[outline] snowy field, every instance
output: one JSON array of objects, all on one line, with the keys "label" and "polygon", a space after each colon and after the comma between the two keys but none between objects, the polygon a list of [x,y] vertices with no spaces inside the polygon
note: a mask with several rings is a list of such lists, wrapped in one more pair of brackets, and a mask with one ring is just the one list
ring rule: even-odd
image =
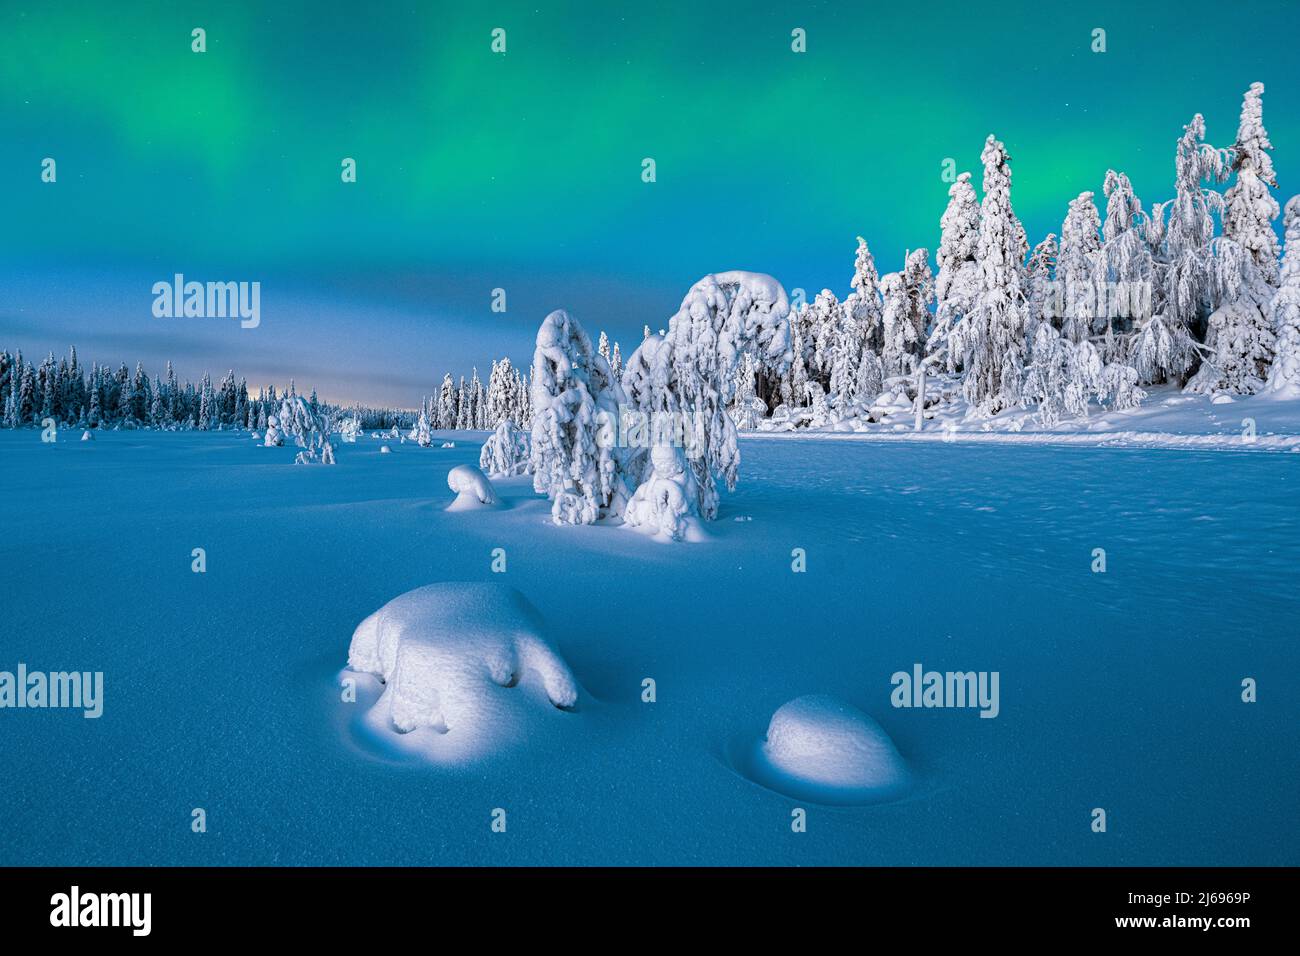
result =
[{"label": "snowy field", "polygon": [[[496,481],[499,508],[449,512],[448,469],[478,460],[480,434],[444,434],[432,448],[369,439],[339,447],[337,467],[291,466],[296,449],[259,447],[244,433],[102,432],[94,442],[40,443],[38,430],[0,431],[0,669],[104,671],[103,717],[53,709],[1,711],[0,864],[1300,864],[1297,582],[1300,565],[1300,459],[1284,447],[1124,448],[755,436],[742,441],[741,483],[701,543],[666,544],[614,527],[557,527],[526,477]],[[423,760],[362,719],[375,687],[345,703],[339,690],[354,629],[404,591],[439,582],[491,582],[513,586],[534,606],[581,689],[576,707],[485,708],[466,751]],[[751,760],[777,707],[806,694],[831,694],[875,718],[907,766],[907,790],[864,805],[828,805],[770,790]],[[926,670],[999,672],[999,714],[984,720],[974,708],[895,709],[890,676],[920,663]],[[536,700],[533,675],[497,692],[512,701]],[[1239,435],[1239,406],[1226,406],[1221,429]],[[1258,703],[1241,702],[1241,681],[1258,681]],[[793,808],[807,809],[807,832],[791,832]],[[1107,833],[1091,832],[1092,809],[1106,809]],[[207,833],[191,832],[192,809],[206,810]],[[192,573],[192,549],[206,549],[206,573]],[[506,833],[491,830],[495,808],[507,811]],[[1096,548],[1106,550],[1106,573],[1091,572]],[[643,679],[656,681],[656,702],[642,702]],[[795,548],[806,551],[806,572],[791,571]],[[506,573],[491,571],[496,548],[505,549]]]}]

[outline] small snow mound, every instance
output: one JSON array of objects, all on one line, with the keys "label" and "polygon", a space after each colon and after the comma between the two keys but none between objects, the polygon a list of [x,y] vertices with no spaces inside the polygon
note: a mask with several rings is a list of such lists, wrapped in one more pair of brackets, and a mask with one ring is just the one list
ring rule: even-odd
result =
[{"label": "small snow mound", "polygon": [[1218,393],[1211,399],[1211,403],[1215,405],[1231,404],[1235,401],[1232,396],[1225,393]]},{"label": "small snow mound", "polygon": [[95,439],[93,432],[89,430],[84,430],[81,437],[80,441],[94,441]]},{"label": "small snow mound", "polygon": [[392,452],[389,446],[385,444],[380,447],[379,452],[382,454],[388,454]]},{"label": "small snow mound", "polygon": [[354,633],[348,653],[348,668],[381,678],[385,688],[367,717],[375,730],[404,736],[428,727],[416,740],[460,757],[482,753],[497,738],[527,739],[534,717],[526,714],[575,707],[580,691],[570,668],[544,636],[542,622],[537,610],[514,588],[494,583],[445,583],[425,586],[398,596],[362,621]]},{"label": "small snow mound", "polygon": [[841,700],[827,695],[806,695],[782,705],[772,717],[764,740],[758,746],[751,765],[752,774],[759,783],[791,796],[831,804],[859,804],[894,798],[902,793],[910,783],[909,769],[886,732],[868,715]]},{"label": "small snow mound", "polygon": [[450,489],[458,496],[446,510],[450,511],[470,510],[496,506],[498,500],[491,482],[481,470],[471,465],[463,464],[452,468],[448,474],[447,481]]},{"label": "small snow mound", "polygon": [[448,448],[455,448],[456,446],[454,442],[445,442],[440,446],[445,449]]}]

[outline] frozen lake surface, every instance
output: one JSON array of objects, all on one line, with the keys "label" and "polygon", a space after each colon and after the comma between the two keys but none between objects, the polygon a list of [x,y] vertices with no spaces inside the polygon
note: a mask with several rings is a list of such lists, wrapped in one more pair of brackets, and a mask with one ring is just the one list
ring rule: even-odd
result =
[{"label": "frozen lake surface", "polygon": [[[57,710],[0,710],[2,864],[1300,864],[1300,724],[1297,572],[1300,568],[1300,455],[1264,452],[777,439],[742,442],[741,483],[703,543],[667,545],[615,527],[556,528],[525,478],[496,482],[503,508],[448,514],[447,470],[478,459],[478,441],[459,433],[452,449],[370,440],[338,447],[338,466],[292,466],[293,448],[258,448],[245,434],[117,432],[45,445],[32,430],[0,433],[0,669],[104,671],[104,716]],[[339,681],[355,626],[401,592],[443,581],[496,581],[517,588],[538,610],[585,693],[577,708],[513,727],[505,748],[461,763],[421,762],[358,733],[358,703],[341,702]],[[746,777],[746,761],[780,705],[806,694],[830,694],[876,720],[908,765],[912,785],[900,799],[859,806],[824,806],[780,794]],[[998,716],[982,720],[976,708],[893,708],[891,675],[919,663],[925,670],[999,672]],[[1258,681],[1258,703],[1242,703],[1242,679]],[[207,573],[191,572],[192,548],[206,549]],[[191,833],[191,810],[206,810],[207,833]],[[807,809],[807,832],[791,832],[793,808]],[[1093,808],[1107,811],[1107,833],[1091,832]],[[507,811],[507,832],[491,831],[493,809]],[[491,572],[495,548],[505,549],[507,572]],[[641,701],[644,678],[656,681],[656,702]],[[793,549],[806,552],[806,572],[792,572]],[[1106,573],[1091,571],[1097,549],[1105,549]]]}]

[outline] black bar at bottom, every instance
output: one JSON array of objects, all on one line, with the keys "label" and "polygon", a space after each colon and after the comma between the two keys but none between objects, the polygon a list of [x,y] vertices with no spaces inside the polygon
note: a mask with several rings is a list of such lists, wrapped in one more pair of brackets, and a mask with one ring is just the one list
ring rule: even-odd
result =
[{"label": "black bar at bottom", "polygon": [[[607,928],[625,922],[628,933],[659,932],[678,918],[702,919],[716,926],[759,932],[777,922],[789,929],[843,923],[872,934],[922,931],[926,939],[965,936],[982,940],[1105,934],[1199,936],[1226,941],[1256,930],[1279,933],[1295,918],[1295,870],[1265,868],[1079,868],[663,869],[183,868],[0,868],[0,930],[8,940],[27,935],[71,936],[86,944],[116,936],[205,941],[275,938],[337,942],[392,933],[395,940],[438,926],[514,936],[525,946],[534,932],[580,940],[592,914]],[[545,931],[536,918],[544,915],[552,927]]]}]

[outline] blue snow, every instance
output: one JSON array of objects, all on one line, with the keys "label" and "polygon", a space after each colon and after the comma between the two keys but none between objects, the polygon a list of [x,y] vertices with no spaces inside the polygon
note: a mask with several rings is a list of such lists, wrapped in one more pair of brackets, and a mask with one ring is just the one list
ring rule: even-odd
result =
[{"label": "blue snow", "polygon": [[[0,669],[104,671],[104,714],[94,721],[72,710],[0,709],[0,864],[882,864],[1293,865],[1300,863],[1297,578],[1300,567],[1300,456],[1258,452],[746,439],[739,483],[702,544],[663,544],[616,527],[556,528],[525,477],[497,483],[501,509],[448,514],[447,470],[478,461],[478,443],[460,433],[451,449],[368,439],[338,447],[337,466],[292,466],[293,448],[260,448],[243,433],[101,433],[93,443],[68,430],[53,445],[25,430],[0,432]],[[515,586],[539,609],[588,698],[559,725],[464,767],[382,759],[352,732],[358,704],[341,701],[339,678],[356,624],[398,594],[434,582],[492,580]],[[915,775],[905,799],[861,807],[801,803],[748,779],[739,760],[783,702],[808,693],[833,694],[877,720]],[[919,663],[927,670],[1000,672],[999,716],[984,720],[974,708],[893,708],[891,675]],[[206,549],[207,573],[191,572],[192,549]],[[793,808],[807,809],[807,832],[792,832]],[[207,833],[191,832],[193,809],[206,811]],[[1257,681],[1258,702],[1242,702],[1244,679]],[[1092,832],[1093,809],[1106,810],[1107,832]],[[508,556],[505,574],[491,572],[494,548]],[[491,830],[494,809],[507,811],[506,833]],[[644,679],[655,680],[656,702],[642,702]],[[806,572],[792,571],[795,548],[806,552]],[[1094,549],[1104,549],[1106,571],[1094,574]]]}]

